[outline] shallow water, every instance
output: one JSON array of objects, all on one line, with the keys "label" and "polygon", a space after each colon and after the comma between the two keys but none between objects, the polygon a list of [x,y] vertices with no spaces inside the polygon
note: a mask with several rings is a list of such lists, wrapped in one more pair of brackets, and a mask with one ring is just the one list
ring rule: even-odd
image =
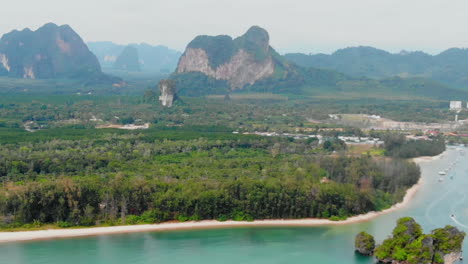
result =
[{"label": "shallow water", "polygon": [[[451,223],[468,233],[468,198],[466,193],[468,189],[468,156],[462,156],[458,150],[452,148],[439,160],[421,163],[424,183],[407,207],[379,217],[368,222],[342,226],[318,227],[299,227],[277,228],[269,227],[239,228],[186,231],[156,232],[112,235],[82,238],[62,239],[43,241],[0,244],[0,263],[25,264],[76,264],[80,263],[95,264],[109,264],[132,263],[138,264],[155,263],[221,263],[225,264],[236,263],[312,263],[327,264],[350,263],[374,263],[375,259],[357,256],[353,251],[354,236],[359,232],[364,230],[374,235],[379,242],[391,233],[397,219],[403,216],[412,216],[422,225],[426,232]],[[454,161],[458,161],[447,175],[443,182],[439,182],[438,172],[448,168]],[[468,243],[465,243],[464,251],[468,252]],[[453,213],[455,218],[450,218]]]}]

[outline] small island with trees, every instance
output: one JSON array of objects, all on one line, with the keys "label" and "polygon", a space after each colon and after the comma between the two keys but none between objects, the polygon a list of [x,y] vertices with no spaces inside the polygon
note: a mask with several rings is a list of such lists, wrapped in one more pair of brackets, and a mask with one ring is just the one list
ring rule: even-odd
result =
[{"label": "small island with trees", "polygon": [[405,217],[398,220],[397,224],[392,233],[393,236],[384,240],[383,243],[375,247],[375,241],[373,236],[365,232],[359,233],[356,237],[355,244],[356,252],[362,255],[369,256],[374,255],[380,263],[405,264],[433,263],[442,264],[451,264],[456,262],[462,258],[462,245],[466,234],[455,227],[447,225],[446,227],[433,230],[430,234],[424,234],[420,225],[412,217]]}]

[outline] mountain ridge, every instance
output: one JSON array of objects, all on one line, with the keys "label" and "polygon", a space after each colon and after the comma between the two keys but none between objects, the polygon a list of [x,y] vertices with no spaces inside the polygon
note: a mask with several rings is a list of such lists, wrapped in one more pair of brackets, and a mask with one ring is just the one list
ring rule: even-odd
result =
[{"label": "mountain ridge", "polygon": [[181,52],[169,48],[169,47],[162,45],[158,45],[154,46],[143,42],[138,44],[134,43],[127,45],[122,45],[109,41],[99,41],[95,42],[88,42],[87,44],[92,52],[96,55],[100,63],[104,69],[114,68],[114,65],[118,57],[128,45],[137,49],[140,61],[140,67],[142,71],[153,71],[169,73],[175,69],[180,56]]},{"label": "mountain ridge", "polygon": [[379,49],[367,46],[359,46],[340,49],[331,54],[317,54],[309,55],[301,53],[290,53],[283,55],[287,60],[303,67],[315,67],[339,71],[354,77],[365,77],[378,79],[396,76],[405,77],[422,77],[432,79],[456,88],[463,88],[468,86],[468,78],[465,76],[468,71],[468,49],[456,48],[451,48],[435,55],[431,55],[420,51],[392,53]]}]

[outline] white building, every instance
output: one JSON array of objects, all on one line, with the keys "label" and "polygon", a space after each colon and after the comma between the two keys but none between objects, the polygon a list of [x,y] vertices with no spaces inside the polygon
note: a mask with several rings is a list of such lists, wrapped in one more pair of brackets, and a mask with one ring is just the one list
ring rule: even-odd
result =
[{"label": "white building", "polygon": [[461,110],[462,108],[462,101],[450,101],[450,110]]}]

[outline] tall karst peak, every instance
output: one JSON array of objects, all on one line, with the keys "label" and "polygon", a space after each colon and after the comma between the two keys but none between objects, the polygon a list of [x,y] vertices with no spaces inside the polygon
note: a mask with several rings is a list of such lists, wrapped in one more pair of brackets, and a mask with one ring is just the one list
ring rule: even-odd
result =
[{"label": "tall karst peak", "polygon": [[134,47],[129,45],[130,46],[126,46],[119,56],[118,56],[114,65],[114,68],[119,70],[132,71],[141,71],[140,65],[140,61],[138,52],[137,48]]},{"label": "tall karst peak", "polygon": [[253,26],[240,38],[243,38],[248,42],[252,43],[262,48],[265,52],[268,51],[269,47],[269,36],[268,32],[264,29],[258,26]]},{"label": "tall karst peak", "polygon": [[245,34],[235,39],[225,35],[215,36],[199,36],[190,42],[180,60],[176,72],[177,74],[192,73],[201,73],[213,79],[227,81],[231,90],[243,89],[246,86],[255,84],[258,81],[264,79],[273,75],[275,71],[275,63],[274,56],[276,53],[269,45],[269,36],[267,31],[257,26],[253,26]]},{"label": "tall karst peak", "polygon": [[95,78],[102,74],[100,65],[95,55],[91,53],[82,39],[70,26],[66,25],[59,26],[53,23],[48,23],[33,32],[29,29],[25,29],[21,31],[16,30],[6,34],[0,39],[0,75],[16,78],[45,79],[54,78],[67,78],[84,79]]}]

